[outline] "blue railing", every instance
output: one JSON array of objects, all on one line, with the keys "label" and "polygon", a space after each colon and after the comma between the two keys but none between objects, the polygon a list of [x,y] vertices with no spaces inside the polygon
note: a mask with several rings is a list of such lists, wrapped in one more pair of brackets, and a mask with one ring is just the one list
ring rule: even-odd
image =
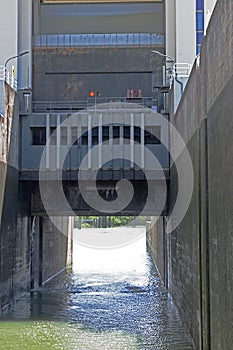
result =
[{"label": "blue railing", "polygon": [[76,34],[54,35],[38,35],[34,36],[34,47],[62,47],[93,46],[145,46],[164,45],[165,40],[164,35],[158,34],[151,34],[136,33],[132,34]]}]

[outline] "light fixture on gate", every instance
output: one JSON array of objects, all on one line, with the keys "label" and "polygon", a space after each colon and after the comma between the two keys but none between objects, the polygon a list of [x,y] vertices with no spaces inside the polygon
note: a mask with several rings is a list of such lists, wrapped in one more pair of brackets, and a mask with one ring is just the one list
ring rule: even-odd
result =
[{"label": "light fixture on gate", "polygon": [[20,54],[12,56],[7,59],[4,64],[5,69],[6,69],[8,62],[14,59],[22,56],[29,53],[29,51],[23,51],[25,52],[21,52]]}]

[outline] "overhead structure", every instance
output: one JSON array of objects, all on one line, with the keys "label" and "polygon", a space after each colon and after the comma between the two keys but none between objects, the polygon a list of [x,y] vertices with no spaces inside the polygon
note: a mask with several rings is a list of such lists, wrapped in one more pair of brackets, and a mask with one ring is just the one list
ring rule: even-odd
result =
[{"label": "overhead structure", "polygon": [[133,2],[131,3],[139,2],[141,3],[146,2],[162,2],[162,0],[125,0],[79,0],[81,1],[73,0],[41,0],[41,3],[52,3],[50,4],[59,3],[128,3]]}]

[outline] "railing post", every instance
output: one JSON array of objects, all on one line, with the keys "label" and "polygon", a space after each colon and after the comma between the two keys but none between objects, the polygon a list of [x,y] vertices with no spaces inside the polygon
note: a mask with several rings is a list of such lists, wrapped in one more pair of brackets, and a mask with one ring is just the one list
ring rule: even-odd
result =
[{"label": "railing post", "polygon": [[131,113],[130,131],[130,161],[131,165],[130,165],[132,169],[134,166],[134,115],[135,114]]},{"label": "railing post", "polygon": [[56,141],[57,157],[57,169],[60,169],[60,162],[61,146],[61,135],[60,120],[60,116],[58,113],[57,118],[57,122],[56,137]]},{"label": "railing post", "polygon": [[91,155],[92,139],[92,133],[91,118],[92,118],[91,115],[88,115],[88,169],[91,169]]},{"label": "railing post", "polygon": [[46,114],[46,162],[45,166],[47,170],[48,169],[50,168],[50,115],[48,114]]},{"label": "railing post", "polygon": [[98,156],[99,163],[98,168],[100,169],[102,166],[102,156],[103,142],[102,144],[103,140],[103,120],[102,113],[100,113],[99,118],[99,127],[98,132],[99,144],[98,148],[99,146],[99,158]]},{"label": "railing post", "polygon": [[140,134],[141,138],[141,168],[144,169],[145,158],[144,151],[145,151],[144,144],[144,125],[145,127],[144,122],[144,113],[142,113],[141,116],[141,136]]}]

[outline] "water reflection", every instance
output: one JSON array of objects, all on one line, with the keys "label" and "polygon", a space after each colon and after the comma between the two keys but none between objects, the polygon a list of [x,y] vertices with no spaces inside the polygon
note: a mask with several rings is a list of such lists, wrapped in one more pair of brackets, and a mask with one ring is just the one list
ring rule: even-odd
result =
[{"label": "water reflection", "polygon": [[181,325],[177,311],[164,288],[160,279],[153,267],[150,257],[146,252],[146,246],[145,235],[141,239],[124,248],[108,250],[95,250],[74,244],[74,260],[73,273],[60,276],[39,291],[32,293],[31,298],[20,300],[9,314],[4,316],[6,320],[25,321],[12,323],[3,323],[0,332],[0,349],[6,333],[8,341],[12,340],[15,349],[21,349],[20,343],[15,344],[18,338],[16,334],[20,329],[20,339],[24,341],[24,349],[73,349],[86,350],[129,349],[154,350],[177,349],[192,349],[190,342]]}]

